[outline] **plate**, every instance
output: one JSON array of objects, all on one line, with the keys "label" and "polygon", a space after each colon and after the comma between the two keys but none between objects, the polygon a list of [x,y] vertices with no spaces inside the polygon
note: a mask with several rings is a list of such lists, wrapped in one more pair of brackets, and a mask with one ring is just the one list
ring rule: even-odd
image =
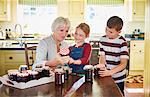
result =
[{"label": "plate", "polygon": [[26,82],[19,82],[13,81],[8,78],[8,75],[3,75],[5,76],[1,77],[1,80],[3,84],[9,86],[20,89],[24,89],[29,88],[40,85],[52,82],[54,82],[55,79],[54,76],[46,77],[41,78],[37,80],[33,80]]}]

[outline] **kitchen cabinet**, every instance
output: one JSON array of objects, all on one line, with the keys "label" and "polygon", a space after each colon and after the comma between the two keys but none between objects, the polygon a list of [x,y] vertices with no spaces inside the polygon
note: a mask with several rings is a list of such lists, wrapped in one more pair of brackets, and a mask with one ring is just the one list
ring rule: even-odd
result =
[{"label": "kitchen cabinet", "polygon": [[19,65],[21,65],[25,64],[25,59],[24,50],[2,50],[0,51],[1,55],[1,61],[0,59],[1,63],[0,65],[2,69],[1,72],[0,76],[1,75],[3,75],[7,73],[7,70],[12,69],[18,69],[19,67]]},{"label": "kitchen cabinet", "polygon": [[[14,69],[18,69],[20,65],[25,65],[25,51],[23,50],[1,50],[0,53],[0,75],[3,75],[7,73],[7,70]],[[30,54],[32,52],[29,52],[29,61],[31,62],[32,60],[31,56],[32,57]],[[34,60],[35,58],[35,51],[34,53]]]},{"label": "kitchen cabinet", "polygon": [[69,17],[72,18],[83,18],[84,16],[84,5],[85,1],[84,3],[85,0],[69,0]]},{"label": "kitchen cabinet", "polygon": [[84,1],[86,0],[69,0],[69,7],[68,5],[69,9],[69,13],[68,14],[70,15],[68,15],[71,22],[73,26],[74,27],[75,27],[80,23],[84,21],[84,14],[85,10],[84,12],[86,2]]},{"label": "kitchen cabinet", "polygon": [[10,9],[10,4],[11,6],[10,1],[11,0],[0,0],[0,21],[10,21],[10,13],[11,15]]},{"label": "kitchen cabinet", "polygon": [[58,14],[59,16],[68,17],[71,22],[71,24],[73,28],[70,30],[73,32],[75,27],[79,24],[79,23],[84,22],[84,16],[85,10],[86,0],[57,0]]},{"label": "kitchen cabinet", "polygon": [[128,20],[131,21],[144,21],[145,17],[145,0],[126,0],[126,5],[127,13],[127,17],[129,17]]},{"label": "kitchen cabinet", "polygon": [[144,70],[144,41],[142,40],[134,40],[130,42],[130,70],[132,71],[136,70],[134,71],[138,71],[139,69],[139,71],[142,70],[140,71]]}]

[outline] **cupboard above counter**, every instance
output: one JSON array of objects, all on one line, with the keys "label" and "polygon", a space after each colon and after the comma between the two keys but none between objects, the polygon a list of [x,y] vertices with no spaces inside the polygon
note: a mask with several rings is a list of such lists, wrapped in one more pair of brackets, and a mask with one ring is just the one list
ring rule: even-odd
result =
[{"label": "cupboard above counter", "polygon": [[0,0],[0,21],[10,21],[11,15],[11,10],[10,12],[11,7],[10,0]]},{"label": "cupboard above counter", "polygon": [[128,16],[127,20],[130,21],[144,21],[145,19],[145,0],[125,0],[126,12],[127,18]]},{"label": "cupboard above counter", "polygon": [[15,22],[16,24],[17,20],[17,8],[18,0],[0,0],[0,22],[5,22],[10,23]]}]

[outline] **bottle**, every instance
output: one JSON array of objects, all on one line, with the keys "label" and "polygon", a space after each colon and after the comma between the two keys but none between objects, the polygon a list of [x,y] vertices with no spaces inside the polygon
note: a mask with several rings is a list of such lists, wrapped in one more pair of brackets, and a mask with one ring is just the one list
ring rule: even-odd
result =
[{"label": "bottle", "polygon": [[8,35],[11,39],[12,38],[11,31],[11,29],[8,29]]},{"label": "bottle", "polygon": [[137,29],[138,34],[142,33],[140,31],[140,29]]},{"label": "bottle", "polygon": [[5,29],[6,35],[6,39],[10,39],[8,32],[8,29]]}]

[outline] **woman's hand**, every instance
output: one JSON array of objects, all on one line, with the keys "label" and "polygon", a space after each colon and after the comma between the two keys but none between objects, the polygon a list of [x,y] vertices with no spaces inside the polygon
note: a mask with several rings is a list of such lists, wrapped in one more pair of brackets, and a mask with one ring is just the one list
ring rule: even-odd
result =
[{"label": "woman's hand", "polygon": [[45,65],[47,66],[51,66],[64,65],[64,64],[69,62],[70,57],[68,56],[63,56],[63,57],[58,54],[57,54],[55,58],[46,62]]},{"label": "woman's hand", "polygon": [[57,56],[56,59],[58,63],[58,64],[62,64],[62,65],[69,62],[70,58],[69,56]]}]

